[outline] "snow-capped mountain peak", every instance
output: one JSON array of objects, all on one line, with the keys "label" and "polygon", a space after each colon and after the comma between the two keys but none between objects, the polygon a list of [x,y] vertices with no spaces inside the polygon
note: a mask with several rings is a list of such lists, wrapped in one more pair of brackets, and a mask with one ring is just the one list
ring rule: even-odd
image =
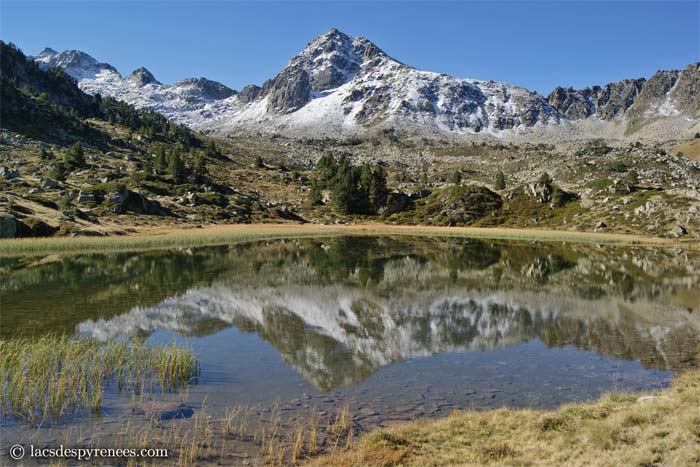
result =
[{"label": "snow-capped mountain peak", "polygon": [[368,40],[363,38],[353,38],[335,29],[331,29],[311,42],[302,52],[290,60],[288,67],[303,66],[309,73],[313,90],[319,92],[336,88],[354,78],[362,66],[366,64],[371,64],[371,60],[376,58],[389,59],[388,55]]},{"label": "snow-capped mountain peak", "polygon": [[59,53],[52,49],[47,47],[38,55],[34,59],[42,68],[57,67],[64,69],[67,73],[78,81],[86,79],[95,79],[98,74],[105,72],[119,74],[116,68],[106,63],[101,63],[88,54],[84,52],[76,50],[68,50]]},{"label": "snow-capped mountain peak", "polygon": [[369,40],[332,29],[313,40],[276,75],[261,86],[249,85],[237,92],[220,83],[203,78],[188,78],[171,85],[162,85],[143,67],[124,78],[111,66],[78,51],[57,52],[49,47],[34,58],[42,66],[59,66],[76,79],[85,92],[112,96],[142,108],[155,110],[175,121],[199,130],[221,134],[244,133],[280,133],[292,136],[337,136],[370,132],[385,128],[399,129],[423,135],[461,135],[486,134],[498,137],[535,131],[548,135],[576,135],[578,122],[588,122],[580,128],[593,128],[596,136],[604,126],[624,138],[627,126],[639,127],[660,117],[674,119],[672,124],[659,123],[665,138],[674,138],[669,132],[693,132],[700,116],[700,103],[694,90],[700,80],[700,66],[694,64],[682,71],[660,72],[649,80],[628,80],[580,90],[558,88],[547,98],[521,87],[503,83],[465,78],[415,69],[392,58]]}]

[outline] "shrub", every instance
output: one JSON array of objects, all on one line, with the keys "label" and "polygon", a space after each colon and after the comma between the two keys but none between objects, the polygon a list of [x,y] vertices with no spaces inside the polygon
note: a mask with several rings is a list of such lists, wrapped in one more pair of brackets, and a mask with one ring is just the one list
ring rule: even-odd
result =
[{"label": "shrub", "polygon": [[553,180],[550,175],[546,172],[545,172],[543,173],[542,173],[538,180],[538,183],[545,186],[551,186]]},{"label": "shrub", "polygon": [[43,161],[55,159],[52,153],[46,149],[47,148],[42,147],[39,156],[40,160],[45,160]]}]

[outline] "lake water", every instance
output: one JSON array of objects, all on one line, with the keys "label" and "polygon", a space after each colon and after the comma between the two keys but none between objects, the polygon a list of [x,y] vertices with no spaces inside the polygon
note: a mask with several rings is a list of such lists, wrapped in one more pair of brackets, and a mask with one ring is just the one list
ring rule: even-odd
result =
[{"label": "lake water", "polygon": [[[149,252],[0,260],[1,337],[66,332],[97,339],[126,338],[190,346],[201,360],[201,378],[191,389],[188,403],[197,408],[205,398],[209,413],[220,416],[228,406],[246,405],[263,412],[276,405],[283,411],[316,406],[322,414],[347,403],[354,421],[364,429],[400,420],[443,415],[460,408],[524,407],[547,408],[592,398],[611,390],[635,391],[667,387],[675,372],[700,366],[700,253],[683,250],[446,238],[375,237],[331,237]],[[123,413],[124,402],[117,396],[106,397],[103,420]],[[4,420],[4,434],[19,430],[11,421]]]}]

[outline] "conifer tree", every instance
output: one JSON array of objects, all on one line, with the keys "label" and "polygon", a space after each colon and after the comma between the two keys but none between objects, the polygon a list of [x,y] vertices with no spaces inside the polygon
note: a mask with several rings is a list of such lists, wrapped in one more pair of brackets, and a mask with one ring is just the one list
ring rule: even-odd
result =
[{"label": "conifer tree", "polygon": [[80,142],[76,142],[67,151],[64,156],[64,162],[69,170],[84,167],[86,162],[84,155],[84,151]]},{"label": "conifer tree", "polygon": [[495,187],[498,190],[502,190],[506,188],[505,177],[503,172],[499,170],[499,171],[496,176]]},{"label": "conifer tree", "polygon": [[179,181],[184,173],[184,166],[179,150],[175,149],[170,151],[168,161],[168,169],[169,173],[173,178],[174,180]]},{"label": "conifer tree", "polygon": [[162,173],[166,171],[168,165],[167,163],[165,150],[163,146],[159,146],[156,152],[156,158],[155,156],[154,166],[156,173]]}]

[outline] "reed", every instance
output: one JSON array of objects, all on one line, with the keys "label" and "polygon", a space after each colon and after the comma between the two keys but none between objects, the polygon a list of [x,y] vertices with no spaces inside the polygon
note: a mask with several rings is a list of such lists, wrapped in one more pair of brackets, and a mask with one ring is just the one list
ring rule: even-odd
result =
[{"label": "reed", "polygon": [[284,226],[274,229],[267,228],[263,224],[258,231],[251,230],[243,231],[236,230],[216,232],[195,230],[183,231],[174,230],[173,232],[161,235],[89,237],[68,238],[64,237],[10,239],[0,241],[0,257],[31,256],[53,254],[69,255],[74,254],[117,252],[126,251],[142,251],[177,248],[185,248],[201,246],[210,246],[262,240],[272,240],[286,238],[296,238],[328,236],[334,236],[342,234],[339,229],[301,229],[295,226]]},{"label": "reed", "polygon": [[174,346],[152,347],[139,343],[130,343],[119,341],[100,342],[88,339],[49,335],[37,338],[18,338],[0,341],[0,384],[2,388],[1,413],[4,419],[10,415],[38,427],[48,422],[59,423],[66,417],[73,416],[84,409],[98,414],[101,410],[103,391],[107,385],[114,384],[119,391],[126,391],[142,397],[147,384],[151,391],[172,392],[185,387],[196,378],[199,372],[199,363],[191,351]]}]

